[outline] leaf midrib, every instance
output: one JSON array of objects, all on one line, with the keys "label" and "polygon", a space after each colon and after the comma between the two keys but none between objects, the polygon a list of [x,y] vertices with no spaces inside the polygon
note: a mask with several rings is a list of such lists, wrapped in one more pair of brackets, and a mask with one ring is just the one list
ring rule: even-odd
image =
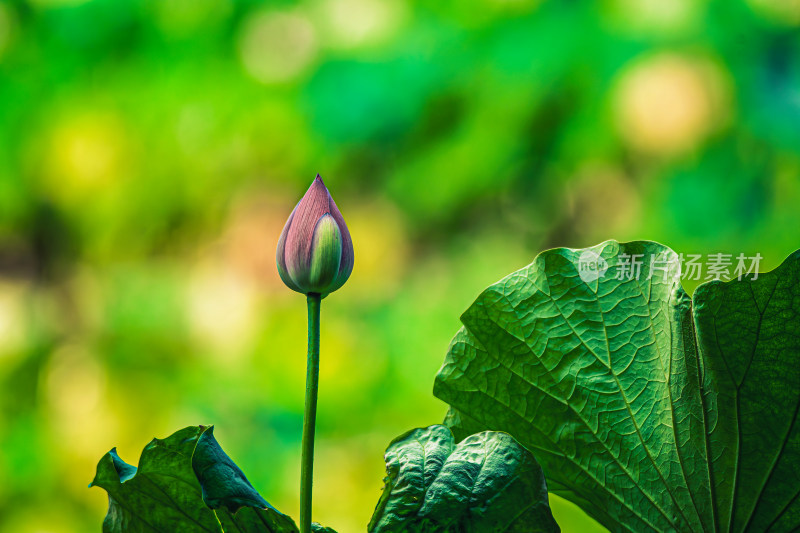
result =
[{"label": "leaf midrib", "polygon": [[[658,531],[657,527],[652,524],[650,520],[641,515],[619,496],[608,489],[593,474],[572,458],[568,456],[556,442],[548,438],[555,448],[561,452],[561,456],[567,459],[584,472],[609,494],[643,522],[649,525],[654,531]],[[506,408],[517,416],[526,424],[530,423],[510,406],[495,398],[479,388],[465,373],[464,378],[472,384],[477,392]],[[582,418],[572,405],[554,396],[538,386],[531,384],[541,392],[570,409],[589,430],[592,434],[596,436],[586,420]],[[630,480],[634,481],[632,474],[628,471],[607,445],[601,440],[597,439],[603,446],[623,472],[627,475]],[[492,358],[511,373],[524,380],[522,376],[499,359],[485,351],[488,356]],[[654,507],[664,514],[660,508],[636,482],[632,483],[644,497],[651,501]],[[473,338],[478,338],[470,332]]]},{"label": "leaf midrib", "polygon": [[[689,523],[677,502],[670,488],[647,447],[640,429],[631,409],[629,401],[619,380],[611,365],[610,356],[611,352],[604,312],[596,293],[594,298],[603,326],[603,331],[607,352],[609,356],[608,373],[613,377],[638,438],[648,458],[653,465],[674,504],[683,517],[687,524]],[[567,324],[579,342],[600,362],[600,358],[577,332],[572,325],[555,298],[548,294],[547,296],[557,309],[565,324]],[[647,494],[649,500],[661,513],[675,530],[679,530],[671,517],[661,507],[636,481],[630,473],[627,474],[643,494]],[[652,325],[652,317],[650,319]]]},{"label": "leaf midrib", "polygon": [[[697,515],[700,527],[704,529],[694,498],[692,491],[688,488],[688,481],[685,475],[683,461],[678,450],[678,442],[674,420],[674,407],[669,380],[670,376],[666,374],[661,358],[657,357],[663,375],[665,375],[667,393],[669,398],[670,412],[671,419],[673,419],[672,432],[675,439],[675,449],[681,469],[682,474],[694,508]],[[633,417],[633,413],[628,408],[641,443],[659,475],[675,505],[683,517],[687,524],[691,524],[682,509],[672,491],[672,487],[667,482],[663,474],[658,467]],[[646,299],[638,278],[633,282],[638,288],[646,307],[650,324],[649,330],[653,339],[653,346],[658,350],[658,340],[654,332],[655,326],[655,321],[650,307],[652,292],[652,280],[648,285],[648,295]],[[610,347],[603,312],[598,299],[598,305],[604,325],[604,333],[607,349],[610,355]],[[614,375],[626,404],[628,403],[621,385],[621,384],[612,370],[612,375]],[[670,339],[672,334],[672,323],[671,318],[668,314],[666,319],[669,324]],[[638,347],[635,352],[638,353]]]}]

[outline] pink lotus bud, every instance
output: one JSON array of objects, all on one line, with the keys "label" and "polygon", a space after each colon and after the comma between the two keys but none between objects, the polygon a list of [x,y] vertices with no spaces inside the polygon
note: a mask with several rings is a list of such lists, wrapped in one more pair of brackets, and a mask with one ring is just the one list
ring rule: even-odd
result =
[{"label": "pink lotus bud", "polygon": [[347,227],[341,214],[319,175],[317,176],[307,192],[291,213],[279,239],[276,256],[278,270],[282,280],[290,289],[304,294],[319,293],[323,297],[343,286],[351,274],[354,262],[354,255],[352,241]]}]

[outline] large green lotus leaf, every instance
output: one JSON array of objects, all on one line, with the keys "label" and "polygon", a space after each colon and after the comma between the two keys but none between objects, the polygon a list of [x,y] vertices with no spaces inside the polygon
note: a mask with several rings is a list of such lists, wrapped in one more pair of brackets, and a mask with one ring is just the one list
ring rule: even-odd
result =
[{"label": "large green lotus leaf", "polygon": [[[292,519],[274,509],[252,487],[242,472],[220,447],[213,435],[213,428],[205,426],[192,426],[179,431],[164,440],[155,439],[146,446],[141,456],[138,469],[122,461],[113,449],[99,461],[96,477],[90,486],[97,486],[107,490],[109,498],[109,511],[103,523],[103,533],[202,532],[225,533],[296,533],[298,529]],[[333,532],[315,525],[315,531]]]},{"label": "large green lotus leaf", "polygon": [[547,489],[542,469],[530,453],[522,447],[509,434],[498,432],[484,432],[470,436],[457,445],[450,430],[444,426],[437,425],[410,431],[394,440],[385,453],[387,473],[384,490],[368,527],[369,533],[493,533],[552,533],[560,531],[553,518],[549,507]]},{"label": "large green lotus leaf", "polygon": [[[797,422],[800,405],[800,252],[793,253],[778,269],[749,280],[712,281],[699,286],[691,300],[679,284],[680,263],[674,252],[655,242],[607,242],[585,250],[555,249],[541,253],[532,264],[489,287],[462,316],[463,328],[456,334],[435,384],[435,395],[452,405],[446,421],[458,438],[486,429],[506,431],[535,454],[545,471],[551,490],[571,500],[613,531],[760,531],[782,532],[800,529],[800,435]],[[642,265],[638,280],[628,267],[635,255]]]}]

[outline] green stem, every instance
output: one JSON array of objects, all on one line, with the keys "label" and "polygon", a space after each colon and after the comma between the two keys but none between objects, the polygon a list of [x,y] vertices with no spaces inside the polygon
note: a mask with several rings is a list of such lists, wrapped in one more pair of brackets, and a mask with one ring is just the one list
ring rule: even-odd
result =
[{"label": "green stem", "polygon": [[307,297],[308,315],[308,347],[305,404],[302,445],[301,480],[300,491],[301,495],[300,510],[300,533],[311,533],[311,518],[314,444],[319,375],[319,340],[320,318],[321,295],[316,293],[309,293]]}]

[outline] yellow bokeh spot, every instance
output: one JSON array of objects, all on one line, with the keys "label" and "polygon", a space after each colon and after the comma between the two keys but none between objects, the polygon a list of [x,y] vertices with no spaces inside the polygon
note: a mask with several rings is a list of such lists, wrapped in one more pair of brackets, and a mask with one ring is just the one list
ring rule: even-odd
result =
[{"label": "yellow bokeh spot", "polygon": [[[366,331],[355,328],[347,321],[339,320],[332,311],[325,317],[321,342],[320,380],[328,391],[332,402],[349,402],[353,396],[358,397],[359,391],[369,384],[375,383],[385,371],[387,360],[383,354],[377,341]],[[323,304],[323,310],[331,305]]]},{"label": "yellow bokeh spot", "polygon": [[26,299],[30,297],[30,289],[26,284],[8,281],[1,281],[0,286],[0,340],[0,375],[4,374],[2,369],[12,367],[17,357],[21,355],[20,351],[25,344],[29,333],[26,315]]},{"label": "yellow bokeh spot", "polygon": [[123,126],[115,115],[103,113],[88,113],[65,119],[56,125],[50,137],[49,157],[46,162],[44,184],[50,197],[57,200],[70,202],[87,200],[87,195],[109,188],[119,180],[124,168],[123,159],[126,141]]},{"label": "yellow bokeh spot", "polygon": [[699,24],[706,2],[702,0],[613,0],[608,4],[611,15],[625,28],[641,34],[650,34],[654,32],[664,34],[682,32]]},{"label": "yellow bokeh spot", "polygon": [[[314,474],[314,520],[326,525],[335,527],[339,531],[361,531],[369,521],[384,484],[381,479],[385,472],[385,465],[382,455],[391,439],[397,436],[393,429],[388,431],[367,431],[344,438],[326,438],[318,433],[316,444]],[[275,484],[280,489],[270,494],[270,503],[290,516],[299,516],[299,484],[300,450],[296,449],[286,458],[275,475],[280,478]]]},{"label": "yellow bokeh spot", "polygon": [[340,531],[361,531],[369,520],[373,510],[372,506],[362,502],[377,501],[382,486],[381,478],[384,468],[381,454],[388,441],[381,434],[379,443],[371,434],[359,434],[346,439],[325,441],[321,440],[315,464],[315,489],[319,495],[315,501],[316,513],[322,523],[333,525]]},{"label": "yellow bokeh spot", "polygon": [[371,203],[355,203],[343,213],[354,244],[355,254],[355,263],[353,273],[349,281],[341,290],[363,298],[374,298],[378,299],[389,298],[397,290],[405,270],[409,252],[405,228],[401,215],[393,205],[384,201],[375,201]]},{"label": "yellow bokeh spot", "polygon": [[343,48],[347,48],[370,44],[390,38],[400,26],[405,17],[406,11],[405,4],[396,0],[326,0],[321,6],[319,22],[326,30],[327,44]]},{"label": "yellow bokeh spot", "polygon": [[637,61],[623,72],[615,90],[614,109],[615,121],[624,140],[633,148],[646,153],[669,156],[683,153],[695,148],[710,134],[726,122],[730,90],[725,77],[718,66],[708,61],[685,57],[676,54],[662,53]]},{"label": "yellow bokeh spot", "polygon": [[105,386],[105,373],[102,367],[83,346],[75,345],[65,345],[54,351],[45,370],[45,387],[48,403],[56,415],[63,417],[80,418],[92,412],[98,404],[102,396]]},{"label": "yellow bokeh spot", "polygon": [[197,265],[191,273],[187,292],[186,309],[191,332],[198,345],[211,348],[205,352],[217,357],[216,362],[223,368],[231,367],[238,361],[252,342],[257,323],[256,304],[257,289],[243,277],[232,271],[218,261],[210,261]]},{"label": "yellow bokeh spot", "polygon": [[115,425],[113,415],[104,403],[107,379],[105,368],[87,348],[79,344],[66,344],[56,349],[43,369],[41,378],[42,388],[53,435],[63,451],[71,456],[71,460],[82,461],[87,468],[97,460],[94,443],[113,432]]},{"label": "yellow bokeh spot", "polygon": [[[33,507],[13,506],[10,514],[2,518],[3,531],[12,531],[16,533],[75,533],[74,520],[74,509],[70,509],[64,502],[58,502],[52,505]],[[13,507],[23,507],[17,510]]]},{"label": "yellow bokeh spot", "polygon": [[318,48],[317,32],[307,15],[297,9],[296,11],[273,11],[257,12],[245,20],[239,36],[239,55],[246,72],[260,82],[267,84],[291,81],[305,71],[315,59]]}]

